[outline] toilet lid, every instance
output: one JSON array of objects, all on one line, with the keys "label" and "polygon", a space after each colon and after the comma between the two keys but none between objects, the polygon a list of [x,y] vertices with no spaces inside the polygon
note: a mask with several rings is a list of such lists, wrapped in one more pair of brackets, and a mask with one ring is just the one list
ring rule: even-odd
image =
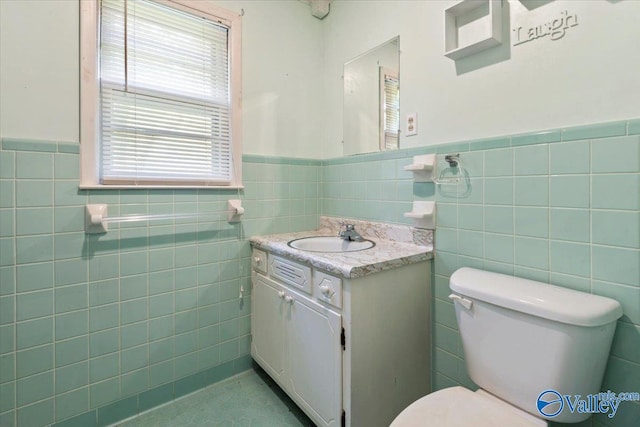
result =
[{"label": "toilet lid", "polygon": [[475,427],[494,427],[499,426],[522,427],[538,427],[547,425],[545,421],[536,418],[484,392],[474,392],[462,387],[451,387],[428,395],[416,401],[402,411],[393,422],[390,427],[425,427],[429,426],[446,427],[467,427],[471,425]]}]

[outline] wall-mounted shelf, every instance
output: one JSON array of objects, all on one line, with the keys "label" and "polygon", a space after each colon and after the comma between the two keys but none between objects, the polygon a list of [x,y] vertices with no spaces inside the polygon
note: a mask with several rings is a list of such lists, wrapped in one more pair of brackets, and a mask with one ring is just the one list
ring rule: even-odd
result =
[{"label": "wall-mounted shelf", "polygon": [[412,164],[405,166],[404,169],[406,171],[411,171],[413,174],[415,182],[434,182],[434,170],[436,158],[435,154],[430,154],[428,155],[422,155],[414,156]]},{"label": "wall-mounted shelf", "polygon": [[414,225],[417,227],[427,229],[435,229],[436,217],[436,205],[434,201],[414,201],[413,204],[412,211],[404,213],[404,217],[413,219]]},{"label": "wall-mounted shelf", "polygon": [[495,46],[502,44],[502,0],[464,0],[445,10],[445,56],[455,60],[463,58]]}]

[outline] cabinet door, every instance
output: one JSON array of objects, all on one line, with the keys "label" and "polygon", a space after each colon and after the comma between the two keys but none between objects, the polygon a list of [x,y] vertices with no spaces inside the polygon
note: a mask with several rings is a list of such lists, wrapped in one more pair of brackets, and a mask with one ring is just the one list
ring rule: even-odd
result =
[{"label": "cabinet door", "polygon": [[286,294],[293,296],[290,318],[287,322],[287,346],[289,364],[288,387],[294,400],[308,413],[318,426],[339,426],[341,422],[342,406],[342,347],[340,342],[341,330],[341,315],[311,300],[303,295],[287,289]]},{"label": "cabinet door", "polygon": [[285,303],[282,297],[283,287],[275,282],[259,274],[254,274],[253,279],[252,302],[252,336],[251,353],[254,359],[276,380],[283,383],[285,373],[285,326],[286,316],[290,305]]}]

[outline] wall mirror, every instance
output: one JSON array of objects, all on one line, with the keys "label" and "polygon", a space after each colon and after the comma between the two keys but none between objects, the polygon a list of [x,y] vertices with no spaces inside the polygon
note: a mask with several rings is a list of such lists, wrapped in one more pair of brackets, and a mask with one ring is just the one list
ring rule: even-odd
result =
[{"label": "wall mirror", "polygon": [[399,144],[399,109],[400,105],[399,84],[399,36],[370,50],[344,64],[343,121],[343,155],[349,155],[397,149]]}]

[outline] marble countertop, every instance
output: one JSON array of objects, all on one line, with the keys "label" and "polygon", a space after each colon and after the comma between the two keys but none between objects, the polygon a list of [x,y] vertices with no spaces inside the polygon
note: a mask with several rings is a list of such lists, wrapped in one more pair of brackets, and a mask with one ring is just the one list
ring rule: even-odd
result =
[{"label": "marble countertop", "polygon": [[292,240],[304,237],[319,236],[337,236],[331,229],[322,226],[319,230],[258,236],[251,237],[250,241],[253,247],[309,265],[335,275],[350,279],[362,277],[373,273],[427,260],[433,258],[433,249],[432,240],[422,245],[412,243],[382,239],[375,236],[362,234],[364,237],[375,242],[376,246],[366,250],[350,252],[330,253],[305,251],[292,248],[287,243]]}]

